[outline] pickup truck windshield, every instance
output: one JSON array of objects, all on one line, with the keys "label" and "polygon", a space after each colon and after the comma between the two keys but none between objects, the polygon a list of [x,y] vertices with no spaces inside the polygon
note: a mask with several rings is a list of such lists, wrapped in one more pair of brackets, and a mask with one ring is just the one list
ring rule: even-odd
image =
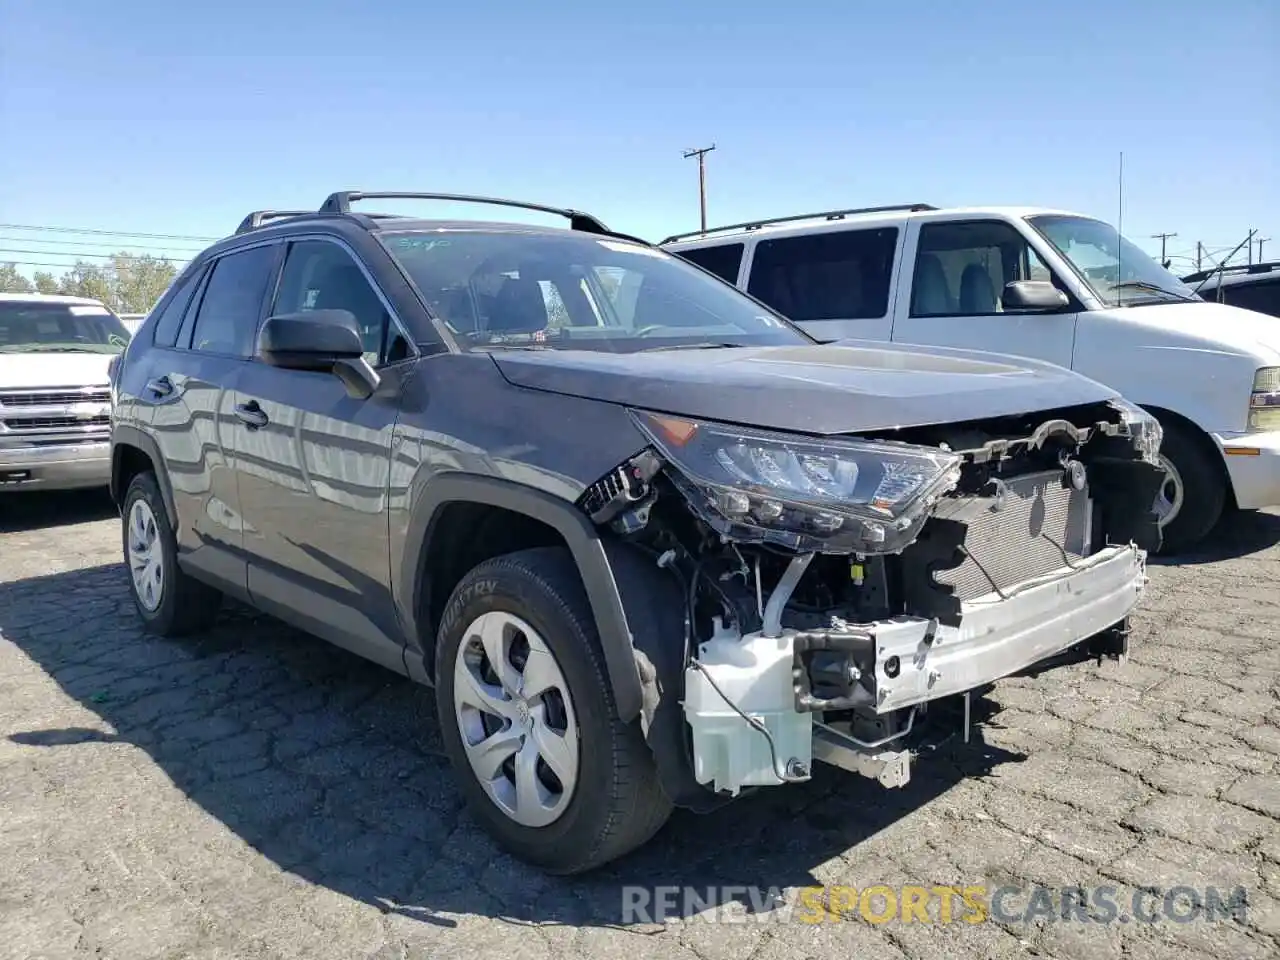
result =
[{"label": "pickup truck windshield", "polygon": [[1110,306],[1135,306],[1147,304],[1200,300],[1193,291],[1138,247],[1120,235],[1115,228],[1101,221],[1082,217],[1059,215],[1040,215],[1027,218],[1032,226],[1066,259],[1099,299]]},{"label": "pickup truck windshield", "polygon": [[491,230],[462,230],[449,232],[389,231],[380,235],[384,244],[412,279],[434,313],[470,349],[562,349],[618,352],[813,343],[807,335],[726,283],[668,253],[636,243],[579,233],[554,234]]},{"label": "pickup truck windshield", "polygon": [[91,353],[120,354],[130,340],[130,334],[117,317],[101,305],[48,302],[0,301],[0,353]]}]

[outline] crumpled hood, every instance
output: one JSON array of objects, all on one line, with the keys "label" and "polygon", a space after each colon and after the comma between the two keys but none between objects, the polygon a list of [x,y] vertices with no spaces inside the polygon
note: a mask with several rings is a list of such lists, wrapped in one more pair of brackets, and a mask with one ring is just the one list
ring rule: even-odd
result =
[{"label": "crumpled hood", "polygon": [[866,341],[842,341],[836,344],[667,351],[621,354],[585,351],[492,352],[493,358],[506,380],[518,386],[672,413],[759,427],[824,435],[910,427],[1022,413],[1112,399],[1117,392],[1063,368],[1027,359],[942,348],[925,348]]},{"label": "crumpled hood", "polygon": [[109,384],[108,367],[113,355],[101,353],[33,353],[22,354],[0,353],[0,389],[17,388],[102,386]]}]

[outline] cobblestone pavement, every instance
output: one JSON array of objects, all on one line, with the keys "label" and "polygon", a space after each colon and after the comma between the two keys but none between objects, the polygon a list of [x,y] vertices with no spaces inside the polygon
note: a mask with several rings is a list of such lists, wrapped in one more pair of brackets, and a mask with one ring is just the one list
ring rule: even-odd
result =
[{"label": "cobblestone pavement", "polygon": [[[678,815],[648,848],[590,879],[551,880],[496,852],[465,814],[441,753],[430,692],[268,620],[234,612],[203,638],[173,643],[143,635],[133,614],[119,557],[118,521],[102,499],[57,497],[0,512],[0,957],[199,958],[598,957],[746,960],[989,957],[1260,958],[1280,954],[1280,515],[1234,517],[1213,559],[1153,568],[1150,596],[1135,625],[1133,658],[1126,664],[1085,662],[999,684],[978,706],[991,719],[969,745],[954,739],[920,762],[910,787],[889,793],[859,778],[821,770],[815,782],[746,800],[709,819]],[[854,908],[846,919],[807,925],[729,903],[719,924],[690,913],[662,924],[621,924],[622,884],[754,885],[781,888],[879,884],[1116,886],[1122,915],[1133,886],[1248,889],[1244,921],[870,923]],[[1017,912],[1032,902],[1019,894],[1005,910]]]}]

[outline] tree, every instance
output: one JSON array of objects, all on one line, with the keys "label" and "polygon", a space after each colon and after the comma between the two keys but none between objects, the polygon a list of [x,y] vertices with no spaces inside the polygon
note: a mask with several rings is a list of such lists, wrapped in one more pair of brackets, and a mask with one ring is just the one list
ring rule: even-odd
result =
[{"label": "tree", "polygon": [[59,290],[59,281],[52,273],[45,271],[36,271],[33,275],[33,279],[36,292],[43,294],[57,294]]},{"label": "tree", "polygon": [[65,295],[90,298],[102,301],[109,306],[115,307],[114,287],[113,278],[109,268],[79,260],[61,278],[58,292]]},{"label": "tree", "polygon": [[176,267],[169,261],[149,255],[132,255],[125,253],[119,253],[112,256],[111,270],[113,274],[116,309],[122,313],[147,313],[172,282],[177,273]]},{"label": "tree", "polygon": [[30,280],[20,273],[14,263],[0,263],[0,292],[17,293],[32,293],[35,289]]},{"label": "tree", "polygon": [[120,251],[101,262],[79,260],[59,277],[48,271],[36,271],[31,279],[19,272],[15,263],[0,263],[0,292],[59,294],[97,299],[119,313],[148,313],[177,275],[179,269],[172,261],[145,254],[141,255]]}]

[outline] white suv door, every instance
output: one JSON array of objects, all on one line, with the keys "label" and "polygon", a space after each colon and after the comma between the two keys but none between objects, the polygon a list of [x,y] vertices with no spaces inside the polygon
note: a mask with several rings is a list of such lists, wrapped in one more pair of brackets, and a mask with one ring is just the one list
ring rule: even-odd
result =
[{"label": "white suv door", "polygon": [[914,218],[909,221],[891,338],[895,342],[954,347],[1033,357],[1071,368],[1078,307],[1073,295],[1066,293],[1067,305],[1050,312],[1008,312],[1004,306],[1005,288],[1010,282],[1026,280],[1051,281],[1064,292],[1070,289],[1056,278],[1014,224],[995,218],[945,219]]}]

